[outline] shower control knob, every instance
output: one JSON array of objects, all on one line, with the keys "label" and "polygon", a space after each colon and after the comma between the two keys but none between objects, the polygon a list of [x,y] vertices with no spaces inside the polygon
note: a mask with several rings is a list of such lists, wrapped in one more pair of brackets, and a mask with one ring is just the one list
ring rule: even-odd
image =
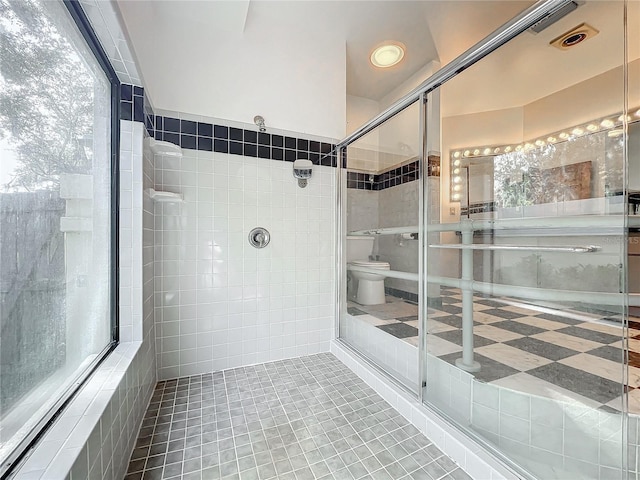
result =
[{"label": "shower control knob", "polygon": [[269,244],[270,240],[270,234],[265,228],[259,227],[255,227],[257,228],[252,229],[248,236],[249,242],[253,247],[258,248],[264,248]]}]

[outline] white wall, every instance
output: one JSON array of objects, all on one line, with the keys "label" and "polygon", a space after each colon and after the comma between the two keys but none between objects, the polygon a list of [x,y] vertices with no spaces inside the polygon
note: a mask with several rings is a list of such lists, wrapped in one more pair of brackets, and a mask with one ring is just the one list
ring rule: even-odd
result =
[{"label": "white wall", "polygon": [[[369,148],[386,152],[400,154],[407,156],[415,156],[419,151],[419,108],[416,104],[373,131],[354,144],[359,148]],[[347,134],[352,132],[393,104],[397,100],[417,87],[437,71],[440,67],[439,62],[433,61],[424,66],[405,81],[389,92],[379,100],[347,95]],[[434,112],[437,122],[430,124],[429,136],[434,140],[428,146],[427,151],[439,151],[439,97],[432,99]],[[412,155],[408,155],[406,149],[400,147],[401,143],[411,148]],[[391,165],[380,165],[381,170]]]},{"label": "white wall", "polygon": [[[380,113],[380,105],[378,101],[362,97],[351,95],[346,95],[346,135],[350,134]],[[377,146],[378,132],[376,128],[371,134],[367,136],[368,141],[366,143]]]},{"label": "white wall", "polygon": [[[386,151],[397,153],[406,153],[400,148],[400,144],[408,145],[416,156],[420,150],[419,139],[419,118],[421,113],[418,102],[380,127],[380,146]],[[380,99],[380,109],[384,110],[408,93],[416,88],[441,68],[438,61],[431,61],[424,66],[404,82]],[[429,108],[435,109],[436,115],[431,117],[438,121],[429,124],[428,136],[431,141],[439,138],[439,98],[433,98]],[[428,141],[427,150],[439,152],[438,142]]]},{"label": "white wall", "polygon": [[[181,204],[156,204],[156,309],[158,374],[161,380],[279,359],[328,351],[334,328],[334,302],[335,168],[316,166],[307,188],[299,188],[291,173],[292,163],[184,149],[182,160],[156,156],[156,189],[183,193],[185,201]],[[271,242],[266,248],[258,250],[248,244],[249,230],[258,226],[266,227],[271,233]]]},{"label": "white wall", "polygon": [[[310,26],[274,28],[266,35],[253,29],[249,21],[244,31],[222,32],[212,29],[175,27],[174,19],[153,15],[153,2],[125,2],[119,4],[140,65],[146,88],[156,108],[209,116],[250,123],[256,114],[265,117],[267,127],[319,135],[338,139],[344,137],[346,118],[346,50],[344,41],[324,31],[316,31]],[[292,41],[297,35],[301,41]]]},{"label": "white wall", "polygon": [[[603,116],[621,112],[623,107],[623,72],[622,67],[618,67],[524,106],[523,128],[524,140],[528,140],[542,135],[596,119]],[[640,59],[631,63],[628,70],[629,80],[629,107],[640,107],[640,91],[637,87],[640,83]]]}]

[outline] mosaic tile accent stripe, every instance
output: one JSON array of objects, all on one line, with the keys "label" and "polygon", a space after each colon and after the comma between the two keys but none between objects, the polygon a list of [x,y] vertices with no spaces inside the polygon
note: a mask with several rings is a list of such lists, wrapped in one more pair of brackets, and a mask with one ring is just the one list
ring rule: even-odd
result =
[{"label": "mosaic tile accent stripe", "polygon": [[482,202],[478,203],[473,203],[468,206],[462,206],[460,212],[462,216],[470,214],[480,213],[491,212],[495,211],[496,207],[495,202]]},{"label": "mosaic tile accent stripe", "polygon": [[418,161],[413,162],[396,168],[380,174],[373,175],[373,174],[354,172],[347,172],[347,188],[377,191],[383,190],[387,188],[417,180],[419,177],[419,168]]},{"label": "mosaic tile accent stripe", "polygon": [[149,135],[158,140],[168,141],[187,149],[210,151],[267,159],[292,162],[297,159],[310,159],[314,165],[337,167],[336,148],[334,144],[307,139],[267,133],[221,125],[155,115],[142,87],[121,84],[121,119],[144,122]]},{"label": "mosaic tile accent stripe", "polygon": [[403,299],[413,303],[418,304],[419,298],[418,294],[385,286],[385,294],[390,295],[394,297]]},{"label": "mosaic tile accent stripe", "polygon": [[259,158],[292,162],[297,159],[310,159],[314,165],[337,166],[334,144],[299,138],[221,125],[198,122],[168,117],[156,116],[154,137],[158,140],[168,141],[179,145],[183,148],[219,152]]}]

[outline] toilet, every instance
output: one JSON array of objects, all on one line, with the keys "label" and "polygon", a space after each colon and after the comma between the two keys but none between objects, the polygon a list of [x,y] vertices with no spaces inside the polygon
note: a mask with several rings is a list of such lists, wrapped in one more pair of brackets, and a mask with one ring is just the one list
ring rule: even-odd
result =
[{"label": "toilet", "polygon": [[[371,236],[347,236],[347,244],[346,255],[348,275],[348,281],[351,298],[361,305],[376,305],[385,303],[385,299],[384,280],[386,276],[383,272],[390,270],[390,266],[388,262],[373,261],[368,259],[372,252],[375,238]],[[364,267],[379,270],[380,273],[363,272],[354,270],[350,267]]]}]

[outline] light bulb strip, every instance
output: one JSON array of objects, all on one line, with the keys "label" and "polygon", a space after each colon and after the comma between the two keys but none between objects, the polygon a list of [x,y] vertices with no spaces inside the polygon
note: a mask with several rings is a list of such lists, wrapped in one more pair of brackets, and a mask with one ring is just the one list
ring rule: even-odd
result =
[{"label": "light bulb strip", "polygon": [[461,200],[460,186],[462,182],[461,169],[462,159],[467,158],[480,157],[522,151],[528,152],[536,148],[542,148],[548,145],[560,143],[590,134],[609,130],[607,134],[611,139],[623,134],[622,124],[640,121],[640,108],[630,109],[630,113],[625,118],[624,114],[609,115],[596,120],[574,126],[570,128],[552,133],[542,137],[518,144],[494,145],[464,148],[453,151],[450,156],[450,170],[451,174],[450,191],[450,199],[457,202]]}]

